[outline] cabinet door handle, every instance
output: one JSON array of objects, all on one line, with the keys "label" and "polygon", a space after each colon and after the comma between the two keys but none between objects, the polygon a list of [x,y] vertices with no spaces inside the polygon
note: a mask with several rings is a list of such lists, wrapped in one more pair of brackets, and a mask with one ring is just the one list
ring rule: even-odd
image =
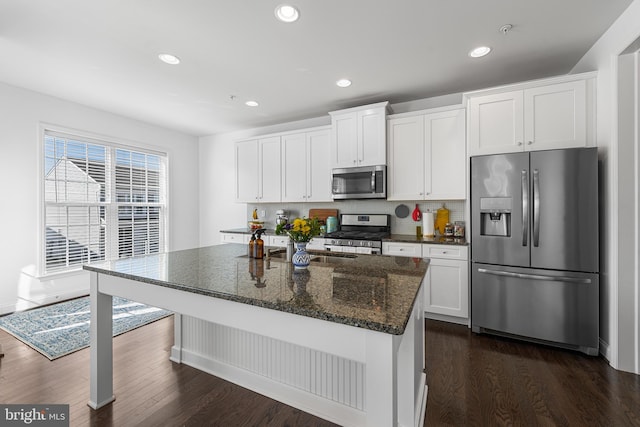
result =
[{"label": "cabinet door handle", "polygon": [[569,277],[560,277],[543,275],[529,274],[519,273],[497,270],[491,270],[482,268],[478,268],[477,271],[480,273],[508,277],[524,279],[539,280],[552,281],[573,283],[577,283],[590,284],[592,280],[587,278]]},{"label": "cabinet door handle", "polygon": [[533,141],[528,141],[528,145],[532,145],[533,143]]},{"label": "cabinet door handle", "polygon": [[520,141],[518,141],[517,144],[518,146],[522,146],[524,144]]}]

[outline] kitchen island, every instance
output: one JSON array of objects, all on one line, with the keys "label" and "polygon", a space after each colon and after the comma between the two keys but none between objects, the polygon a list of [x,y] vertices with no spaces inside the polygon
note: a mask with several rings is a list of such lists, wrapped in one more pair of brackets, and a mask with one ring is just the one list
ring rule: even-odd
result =
[{"label": "kitchen island", "polygon": [[323,418],[346,426],[367,426],[422,425],[426,402],[426,381],[424,370],[423,280],[429,260],[417,259],[409,265],[402,259],[388,256],[317,253],[306,271],[296,272],[280,252],[261,260],[247,258],[245,245],[229,244],[119,260],[83,267],[91,272],[91,380],[89,405],[96,409],[113,402],[111,314],[112,295],[118,296],[175,311],[175,342],[171,357],[174,362],[188,364]]}]

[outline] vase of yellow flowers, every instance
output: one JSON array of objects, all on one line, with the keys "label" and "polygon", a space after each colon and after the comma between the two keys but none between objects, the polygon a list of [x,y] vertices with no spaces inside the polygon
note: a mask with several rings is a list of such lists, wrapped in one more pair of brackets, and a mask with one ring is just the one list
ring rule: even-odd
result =
[{"label": "vase of yellow flowers", "polygon": [[287,234],[296,247],[296,251],[293,255],[291,261],[296,269],[306,269],[310,263],[310,256],[306,249],[307,243],[314,237],[320,235],[320,225],[317,218],[303,218],[295,218],[292,223],[282,224],[278,224],[275,231],[277,235]]}]

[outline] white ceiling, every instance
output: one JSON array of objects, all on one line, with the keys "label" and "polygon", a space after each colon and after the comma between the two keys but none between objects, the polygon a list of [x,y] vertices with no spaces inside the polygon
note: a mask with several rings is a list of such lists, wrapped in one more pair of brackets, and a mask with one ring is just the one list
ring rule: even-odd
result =
[{"label": "white ceiling", "polygon": [[[567,73],[633,0],[290,0],[300,9],[301,19],[291,25],[275,20],[274,8],[284,0],[0,0],[0,81],[195,135],[206,135],[321,116],[332,110],[386,100],[396,103]],[[468,50],[481,44],[494,48],[487,57],[473,60],[467,56]],[[174,67],[160,62],[156,56],[163,51],[180,56],[182,63]],[[345,77],[353,79],[353,85],[345,90],[335,86],[335,80]],[[504,24],[513,24],[513,29],[505,35],[498,30]],[[243,104],[249,98],[261,103],[253,109]]]}]

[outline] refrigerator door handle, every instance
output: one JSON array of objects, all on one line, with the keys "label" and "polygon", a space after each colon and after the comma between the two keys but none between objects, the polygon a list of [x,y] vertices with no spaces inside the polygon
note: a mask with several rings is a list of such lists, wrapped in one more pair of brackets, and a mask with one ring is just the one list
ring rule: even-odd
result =
[{"label": "refrigerator door handle", "polygon": [[534,197],[533,206],[533,245],[538,248],[539,245],[540,221],[540,203],[539,180],[539,172],[536,168],[533,172],[533,199]]},{"label": "refrigerator door handle", "polygon": [[553,281],[560,282],[578,283],[587,284],[591,284],[591,279],[570,277],[553,276],[539,275],[519,273],[504,271],[490,270],[482,268],[478,268],[477,272],[481,273],[499,276],[535,280]]},{"label": "refrigerator door handle", "polygon": [[521,174],[522,198],[522,246],[527,246],[528,227],[529,217],[528,219],[529,214],[528,213],[529,209],[528,206],[529,202],[528,189],[529,188],[528,181],[527,171],[522,169]]}]

